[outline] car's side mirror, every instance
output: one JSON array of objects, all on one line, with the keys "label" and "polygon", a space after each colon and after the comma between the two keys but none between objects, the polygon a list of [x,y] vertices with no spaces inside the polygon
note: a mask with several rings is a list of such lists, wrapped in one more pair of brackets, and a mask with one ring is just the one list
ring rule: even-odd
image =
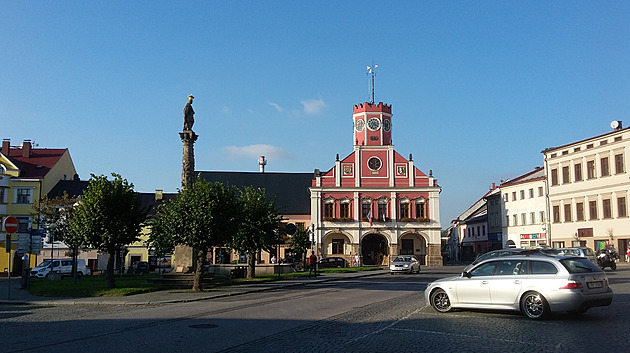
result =
[{"label": "car's side mirror", "polygon": [[471,278],[471,274],[469,272],[465,271],[463,273],[462,271],[462,276],[464,277]]}]

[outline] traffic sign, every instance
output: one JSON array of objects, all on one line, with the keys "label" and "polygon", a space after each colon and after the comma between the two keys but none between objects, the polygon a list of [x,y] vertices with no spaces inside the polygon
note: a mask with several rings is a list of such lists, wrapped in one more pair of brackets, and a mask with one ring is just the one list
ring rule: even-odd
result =
[{"label": "traffic sign", "polygon": [[11,216],[9,216],[5,218],[4,223],[4,228],[7,233],[11,234],[17,232],[18,228],[18,221],[15,217]]}]

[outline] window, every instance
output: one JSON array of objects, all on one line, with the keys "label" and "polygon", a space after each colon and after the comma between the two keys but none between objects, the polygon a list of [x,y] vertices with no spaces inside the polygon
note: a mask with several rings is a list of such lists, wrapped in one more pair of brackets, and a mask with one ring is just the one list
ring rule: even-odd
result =
[{"label": "window", "polygon": [[530,224],[536,224],[536,221],[535,212],[531,212],[530,215]]},{"label": "window", "polygon": [[558,170],[556,169],[552,169],[551,172],[551,184],[554,185],[554,186],[559,184],[558,181]]},{"label": "window", "polygon": [[16,199],[15,203],[18,204],[30,204],[32,203],[31,194],[31,190],[33,189],[27,188],[19,188],[17,189],[16,190]]},{"label": "window", "polygon": [[576,204],[576,220],[579,221],[584,221],[584,204],[581,202],[577,203]]},{"label": "window", "polygon": [[608,157],[603,157],[600,159],[601,169],[601,176],[606,176],[610,175]]},{"label": "window", "polygon": [[563,168],[562,166],[562,176],[563,184],[569,183],[570,181],[569,168],[568,166],[564,166]]},{"label": "window", "polygon": [[553,206],[553,222],[555,223],[559,223],[560,221],[560,215],[559,206]]},{"label": "window", "polygon": [[541,223],[544,223],[546,220],[545,213],[544,211],[540,211],[539,213],[539,217],[541,221]]},{"label": "window", "polygon": [[606,219],[612,218],[611,205],[610,199],[604,199],[603,201],[602,199],[603,213],[603,218]]},{"label": "window", "polygon": [[7,192],[6,194],[5,189],[0,187],[0,203],[6,203],[5,196],[6,198]]},{"label": "window", "polygon": [[506,226],[510,227],[508,226],[512,226],[511,225],[509,221],[509,216],[507,215],[505,216]]},{"label": "window", "polygon": [[324,217],[333,218],[334,216],[334,204],[332,203],[326,203],[324,206]]},{"label": "window", "polygon": [[581,163],[578,163],[574,164],[574,177],[575,181],[581,181],[582,179],[582,167]]},{"label": "window", "polygon": [[544,196],[544,192],[543,187],[538,187],[538,197],[540,197]]},{"label": "window", "polygon": [[343,218],[350,218],[350,204],[347,202],[340,204],[340,217]]},{"label": "window", "polygon": [[527,224],[526,219],[526,215],[527,214],[523,213],[521,215],[521,225],[525,225]]},{"label": "window", "polygon": [[530,266],[531,270],[531,274],[535,275],[538,274],[553,274],[557,273],[557,269],[552,263],[541,261],[531,261]]},{"label": "window", "polygon": [[569,222],[572,220],[571,215],[571,205],[569,204],[565,204],[564,207],[564,220],[565,222]]},{"label": "window", "polygon": [[383,203],[379,203],[378,206],[378,215],[377,215],[379,219],[385,221],[387,216],[387,204]]},{"label": "window", "polygon": [[534,190],[535,189],[531,188],[529,190],[529,198],[533,198],[534,196]]},{"label": "window", "polygon": [[487,263],[486,263],[479,266],[471,271],[470,274],[472,276],[491,276],[493,273],[498,261],[492,261]]},{"label": "window", "polygon": [[626,198],[624,197],[618,197],[617,200],[618,213],[618,217],[626,217],[627,215]]},{"label": "window", "polygon": [[595,177],[595,162],[593,161],[587,161],[587,179],[594,179]]},{"label": "window", "polygon": [[343,254],[344,252],[344,240],[342,239],[333,239],[332,242],[332,254]]},{"label": "window", "polygon": [[[371,213],[371,203],[363,203],[362,206],[362,212],[361,214],[362,218],[366,218],[369,216],[367,215]],[[371,215],[370,216],[371,218]]]},{"label": "window", "polygon": [[618,174],[623,173],[624,171],[624,161],[623,154],[619,154],[615,155],[615,173]]},{"label": "window", "polygon": [[589,201],[589,220],[593,220],[597,219],[598,215],[597,214],[597,202],[595,201]]},{"label": "window", "polygon": [[589,144],[585,147],[588,149],[591,149],[595,146],[593,144]]},{"label": "window", "polygon": [[401,202],[400,204],[400,208],[399,217],[402,218],[408,218],[410,217],[409,212],[409,203],[407,202]]},{"label": "window", "polygon": [[514,214],[516,215],[513,215],[513,224],[511,225],[515,226],[518,225],[518,215]]},{"label": "window", "polygon": [[504,276],[522,275],[526,273],[527,266],[526,265],[526,260],[507,260],[505,261],[501,261],[499,266],[495,275]]},{"label": "window", "polygon": [[517,200],[516,191],[512,192],[512,201],[516,201]]},{"label": "window", "polygon": [[426,207],[425,201],[426,200],[422,199],[417,202],[416,203],[415,207],[416,215],[415,213],[416,218],[427,218]]},{"label": "window", "polygon": [[508,193],[504,194],[504,202],[508,202],[509,200],[508,194],[506,194]]}]

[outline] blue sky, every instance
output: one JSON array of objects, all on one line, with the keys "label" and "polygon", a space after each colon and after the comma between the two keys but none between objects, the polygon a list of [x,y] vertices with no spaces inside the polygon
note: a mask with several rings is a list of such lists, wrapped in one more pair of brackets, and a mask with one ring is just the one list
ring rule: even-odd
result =
[{"label": "blue sky", "polygon": [[366,65],[378,64],[375,100],[393,105],[393,145],[405,157],[412,153],[416,165],[427,174],[431,170],[441,186],[441,220],[444,227],[487,191],[491,183],[521,175],[542,164],[541,150],[608,132],[611,120],[623,120],[630,126],[630,1],[392,1],[3,1],[0,6],[0,138],[10,138],[13,145],[30,138],[41,147],[68,148],[82,180],[93,174],[119,173],[144,193],[160,189],[173,193],[180,187],[182,146],[178,133],[182,128],[182,111],[189,93],[195,95],[196,170],[258,171],[257,156],[267,155],[269,172],[308,172],[332,168],[337,152],[342,158],[352,152],[352,106],[369,99]]}]

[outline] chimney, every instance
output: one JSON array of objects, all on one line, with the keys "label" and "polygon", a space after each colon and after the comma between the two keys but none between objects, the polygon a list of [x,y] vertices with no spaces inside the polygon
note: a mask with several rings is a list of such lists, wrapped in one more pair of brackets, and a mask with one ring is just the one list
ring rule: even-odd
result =
[{"label": "chimney", "polygon": [[22,145],[22,157],[25,158],[30,158],[31,152],[31,141],[29,140],[24,140],[23,144]]},{"label": "chimney", "polygon": [[163,190],[161,189],[156,189],[155,192],[155,201],[158,201],[163,199]]},{"label": "chimney", "polygon": [[264,169],[266,164],[267,164],[267,159],[266,161],[265,156],[260,156],[258,161],[260,168],[260,173],[264,173]]},{"label": "chimney", "polygon": [[3,155],[8,156],[9,155],[10,145],[10,139],[3,139],[2,143],[2,147],[1,152]]},{"label": "chimney", "polygon": [[491,190],[494,190],[496,188],[496,184],[493,182],[491,185]]}]

